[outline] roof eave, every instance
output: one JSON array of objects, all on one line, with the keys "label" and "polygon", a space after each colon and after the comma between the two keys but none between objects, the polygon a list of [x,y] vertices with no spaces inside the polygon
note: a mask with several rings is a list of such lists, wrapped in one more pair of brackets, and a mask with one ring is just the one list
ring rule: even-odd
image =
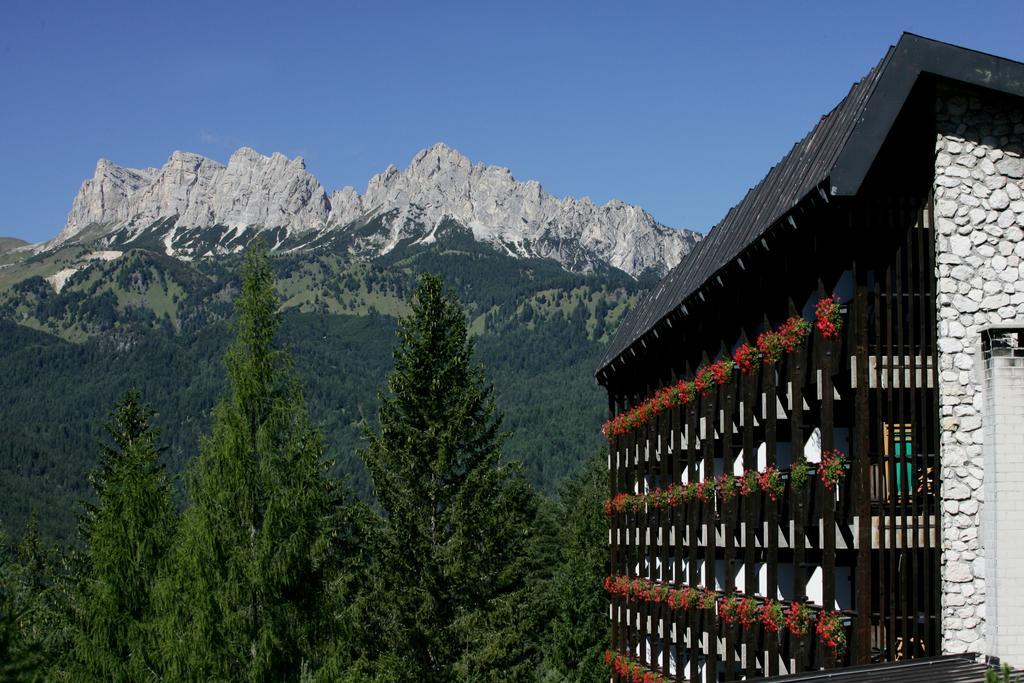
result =
[{"label": "roof eave", "polygon": [[905,32],[896,46],[890,59],[864,110],[864,114],[851,133],[830,174],[831,184],[830,192],[834,196],[853,196],[857,194],[887,136],[917,81],[923,73],[1024,98],[1024,65],[1019,62],[929,39]]}]

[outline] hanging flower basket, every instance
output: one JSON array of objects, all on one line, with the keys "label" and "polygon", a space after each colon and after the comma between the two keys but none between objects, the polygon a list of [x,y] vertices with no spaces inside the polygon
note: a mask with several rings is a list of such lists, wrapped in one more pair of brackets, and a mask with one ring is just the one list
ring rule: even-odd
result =
[{"label": "hanging flower basket", "polygon": [[806,460],[801,458],[792,464],[790,471],[790,479],[793,489],[798,491],[803,490],[806,486],[810,477],[810,465]]},{"label": "hanging flower basket", "polygon": [[813,616],[809,606],[794,601],[785,612],[785,625],[790,634],[797,637],[802,636],[808,632],[813,622]]},{"label": "hanging flower basket", "polygon": [[770,599],[761,604],[759,614],[759,618],[765,630],[772,633],[777,633],[785,626],[786,618],[781,604],[774,600]]},{"label": "hanging flower basket", "polygon": [[739,369],[742,374],[747,375],[751,374],[757,370],[760,366],[761,360],[761,352],[757,349],[744,341],[734,352],[733,359],[735,366]]},{"label": "hanging flower basket", "polygon": [[846,471],[846,457],[842,452],[836,449],[832,449],[822,452],[821,461],[818,470],[821,480],[826,490],[830,491],[845,477]]},{"label": "hanging flower basket", "polygon": [[759,605],[756,599],[750,596],[746,596],[739,600],[736,610],[736,615],[738,620],[744,629],[748,629],[758,621],[760,613]]},{"label": "hanging flower basket", "polygon": [[815,308],[816,318],[815,326],[824,339],[838,339],[842,324],[841,309],[836,295],[822,299],[818,302]]},{"label": "hanging flower basket", "polygon": [[738,610],[740,602],[740,598],[735,595],[727,595],[719,599],[718,604],[718,616],[724,624],[730,625],[736,622],[738,617]]},{"label": "hanging flower basket", "polygon": [[711,366],[701,366],[698,370],[695,377],[694,382],[696,389],[701,396],[707,396],[715,385],[716,386],[715,376],[712,370]]},{"label": "hanging flower basket", "polygon": [[764,472],[758,475],[758,482],[761,489],[768,494],[769,498],[774,502],[782,495],[785,486],[780,473],[774,466],[767,468]]},{"label": "hanging flower basket", "polygon": [[715,383],[719,385],[724,385],[731,381],[734,368],[734,362],[729,359],[723,359],[713,363],[710,367]]},{"label": "hanging flower basket", "polygon": [[825,646],[829,648],[833,656],[838,657],[845,653],[846,643],[846,635],[842,617],[839,613],[832,611],[822,611],[817,618],[816,630],[819,638]]},{"label": "hanging flower basket", "polygon": [[697,498],[702,502],[706,503],[712,501],[714,498],[716,490],[716,481],[713,479],[706,479],[697,484]]},{"label": "hanging flower basket", "polygon": [[769,330],[761,333],[758,337],[757,346],[764,362],[769,364],[773,364],[779,361],[783,354],[785,347],[781,335],[777,332]]},{"label": "hanging flower basket", "polygon": [[793,316],[786,320],[780,328],[778,333],[781,338],[782,344],[788,354],[794,352],[809,335],[811,330],[811,324],[807,321],[797,316]]},{"label": "hanging flower basket", "polygon": [[717,594],[713,591],[705,589],[706,590],[701,591],[697,601],[697,606],[699,609],[710,610],[715,608],[718,598]]},{"label": "hanging flower basket", "polygon": [[719,494],[723,502],[728,502],[735,496],[737,491],[736,486],[736,478],[732,475],[728,474],[724,474],[719,477],[717,485]]},{"label": "hanging flower basket", "polygon": [[740,494],[744,496],[748,496],[760,490],[758,471],[750,469],[752,470],[745,470],[740,479]]},{"label": "hanging flower basket", "polygon": [[665,683],[666,679],[662,675],[648,669],[630,658],[607,649],[604,654],[604,663],[611,671],[630,683]]}]

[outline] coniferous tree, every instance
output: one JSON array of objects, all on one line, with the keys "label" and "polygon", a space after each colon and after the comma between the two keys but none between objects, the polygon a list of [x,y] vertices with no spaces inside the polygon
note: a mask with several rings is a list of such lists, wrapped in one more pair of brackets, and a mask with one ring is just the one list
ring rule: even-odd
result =
[{"label": "coniferous tree", "polygon": [[35,596],[28,591],[28,582],[17,559],[15,548],[10,545],[5,534],[0,530],[0,680],[16,682],[41,680],[44,662],[42,648],[29,637],[25,627],[35,608]]},{"label": "coniferous tree", "polygon": [[176,521],[170,481],[158,460],[157,431],[149,425],[154,412],[140,402],[140,392],[131,389],[116,405],[106,429],[112,443],[102,445],[100,465],[89,478],[99,502],[87,505],[82,527],[86,550],[78,585],[74,623],[74,654],[70,667],[75,679],[118,681],[143,680],[154,671],[153,613],[152,598],[158,571],[170,546]]},{"label": "coniferous tree", "polygon": [[367,614],[380,636],[370,669],[379,680],[447,681],[462,678],[477,680],[517,680],[533,666],[521,605],[526,598],[528,522],[536,507],[535,497],[516,466],[500,463],[503,436],[495,407],[494,390],[484,381],[483,370],[474,360],[464,313],[455,297],[445,293],[439,276],[427,274],[422,277],[412,300],[412,313],[399,321],[393,371],[387,380],[388,392],[380,394],[379,431],[366,430],[368,448],[360,453],[373,479],[374,493],[385,514],[378,542],[378,566],[373,609]]},{"label": "coniferous tree", "polygon": [[68,619],[70,608],[70,574],[67,555],[44,543],[39,533],[37,516],[34,511],[24,532],[17,544],[8,545],[5,538],[0,539],[0,681],[41,681],[61,674],[65,655],[69,648]]},{"label": "coniferous tree", "polygon": [[336,560],[338,530],[344,522],[338,483],[328,478],[320,435],[310,424],[288,354],[273,344],[280,322],[269,259],[261,244],[248,252],[242,271],[242,290],[237,302],[236,336],[226,356],[229,391],[215,409],[212,434],[202,441],[199,457],[188,477],[189,504],[182,517],[171,568],[160,589],[165,676],[172,679],[274,681],[297,680],[302,672],[316,668],[324,623],[323,598]]},{"label": "coniferous tree", "polygon": [[601,509],[609,489],[605,455],[592,459],[576,478],[567,481],[561,489],[559,518],[564,523],[559,532],[557,564],[552,581],[554,612],[547,644],[547,662],[557,673],[557,680],[585,683],[608,681],[608,672],[601,660],[601,654],[608,644],[607,600],[601,587],[608,565],[607,536],[607,521]]},{"label": "coniferous tree", "polygon": [[523,678],[534,665],[522,606],[528,598],[526,544],[536,500],[517,467],[500,464],[502,436],[491,387],[486,383],[482,367],[475,363],[465,317],[455,297],[445,294],[440,277],[424,275],[414,295],[411,314],[400,321],[392,375],[388,379],[388,393],[380,395],[379,432],[366,431],[368,446],[361,454],[372,477],[375,495],[385,513],[378,545],[377,595],[368,619],[375,619],[379,638],[371,669],[379,680],[451,681],[457,678],[472,680],[514,680]]}]

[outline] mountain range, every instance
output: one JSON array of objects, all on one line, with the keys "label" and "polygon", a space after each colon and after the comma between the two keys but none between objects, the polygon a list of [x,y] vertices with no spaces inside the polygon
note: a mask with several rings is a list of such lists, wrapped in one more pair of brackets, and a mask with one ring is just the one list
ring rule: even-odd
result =
[{"label": "mountain range", "polygon": [[74,198],[66,225],[55,238],[36,245],[0,238],[0,491],[0,526],[16,534],[33,511],[47,535],[73,543],[78,501],[90,495],[85,476],[95,463],[107,410],[128,387],[137,387],[157,411],[167,467],[181,473],[194,455],[224,382],[220,359],[227,343],[241,251],[259,234],[270,249],[283,316],[282,337],[304,382],[311,417],[321,426],[334,469],[360,497],[373,497],[358,455],[363,421],[374,422],[398,321],[421,273],[439,272],[460,300],[509,432],[505,455],[522,461],[529,479],[548,493],[601,447],[599,428],[606,404],[591,375],[604,345],[627,310],[701,238],[697,233],[662,226],[641,208],[614,201],[599,207],[587,199],[555,198],[534,181],[518,182],[507,169],[475,163],[440,143],[417,154],[403,171],[390,167],[370,180],[362,195],[349,187],[328,194],[299,159],[238,149],[226,164],[178,151],[160,168],[130,169],[102,160]]},{"label": "mountain range", "polygon": [[50,249],[73,240],[95,239],[107,246],[127,246],[144,236],[158,239],[167,254],[192,259],[240,250],[254,231],[270,231],[273,249],[293,251],[343,239],[353,253],[376,256],[388,253],[405,240],[429,245],[442,222],[452,220],[469,229],[475,238],[513,256],[551,258],[572,272],[587,272],[606,265],[636,276],[649,269],[661,274],[679,262],[700,236],[692,231],[671,229],[657,222],[643,209],[614,200],[599,207],[587,198],[556,198],[545,191],[537,181],[518,182],[507,168],[474,163],[452,148],[440,143],[419,152],[402,172],[391,166],[372,178],[362,196],[349,186],[328,194],[299,157],[290,160],[279,152],[267,157],[246,146],[236,151],[225,165],[193,153],[175,152],[161,168],[131,169],[100,159],[93,178],[84,182],[74,201],[64,229],[43,248]]}]

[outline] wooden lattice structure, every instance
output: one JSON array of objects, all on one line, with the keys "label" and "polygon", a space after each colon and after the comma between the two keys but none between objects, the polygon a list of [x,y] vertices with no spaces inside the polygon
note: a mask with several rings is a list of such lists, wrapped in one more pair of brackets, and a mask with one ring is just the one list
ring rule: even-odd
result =
[{"label": "wooden lattice structure", "polygon": [[[800,316],[834,289],[843,308],[839,339],[826,339],[817,330],[775,363],[763,363],[748,374],[735,370],[730,379],[610,441],[610,496],[632,495],[732,474],[778,468],[785,483],[780,496],[758,491],[610,513],[610,564],[613,576],[639,577],[663,586],[701,588],[723,596],[734,594],[840,611],[848,645],[838,657],[812,632],[797,636],[761,625],[722,624],[714,609],[673,609],[667,602],[615,596],[612,600],[612,643],[618,652],[630,653],[645,667],[679,679],[712,680],[770,675],[879,659],[891,660],[936,654],[939,641],[937,422],[932,216],[926,202],[850,207],[821,206],[818,214],[860,224],[871,248],[842,250],[808,274],[795,264],[829,251],[830,240],[809,239],[794,229],[776,237],[762,256],[765,268],[750,266],[735,278],[736,289],[720,288],[708,303],[719,311],[718,320],[700,315],[673,324],[687,348],[652,354],[629,377],[645,379],[643,385],[608,384],[613,417],[714,360],[708,348],[727,358],[732,348],[789,316]],[[835,448],[848,455],[848,472],[831,491],[813,474],[822,454]],[[813,476],[801,490],[787,480],[792,463],[809,460]],[[725,330],[734,321],[733,334],[711,337],[698,331]],[[750,290],[761,294],[752,300],[741,295]]]}]

